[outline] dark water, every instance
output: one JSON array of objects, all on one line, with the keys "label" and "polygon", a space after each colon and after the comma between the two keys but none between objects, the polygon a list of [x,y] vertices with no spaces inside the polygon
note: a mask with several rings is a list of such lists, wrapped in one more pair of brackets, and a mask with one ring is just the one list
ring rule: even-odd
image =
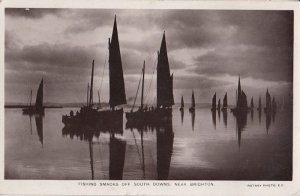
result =
[{"label": "dark water", "polygon": [[101,132],[95,135],[86,136],[70,133],[63,129],[62,115],[69,113],[70,108],[63,109],[46,109],[44,118],[24,116],[20,109],[5,109],[5,179],[62,179],[66,180],[113,179],[139,180],[143,179],[216,180],[291,180],[292,176],[292,116],[290,111],[278,111],[275,116],[267,116],[262,112],[260,116],[257,110],[237,119],[231,112],[212,113],[209,108],[198,108],[193,116],[186,108],[183,116],[178,109],[174,107],[172,121],[166,124],[141,130],[133,129],[125,129],[126,120],[124,119],[123,135],[116,133],[113,137],[110,133]]}]

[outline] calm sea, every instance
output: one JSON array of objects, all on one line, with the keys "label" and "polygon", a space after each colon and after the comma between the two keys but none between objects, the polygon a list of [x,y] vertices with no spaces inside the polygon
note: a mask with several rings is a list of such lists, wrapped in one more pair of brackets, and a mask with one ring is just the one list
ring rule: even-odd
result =
[{"label": "calm sea", "polygon": [[[21,109],[5,109],[5,179],[55,179],[68,180],[111,179],[140,180],[144,179],[153,180],[159,179],[164,180],[278,180],[292,180],[292,111],[277,111],[276,115],[268,116],[255,110],[240,121],[230,111],[213,114],[209,108],[197,108],[194,116],[186,108],[183,114],[178,109],[174,107],[172,121],[163,125],[152,127],[126,129],[126,122],[124,114],[123,133],[113,135],[107,132],[101,132],[87,137],[65,129],[62,120],[62,115],[70,113],[71,108],[45,109],[45,117],[39,117],[22,115]],[[73,107],[74,111],[79,110]]]}]

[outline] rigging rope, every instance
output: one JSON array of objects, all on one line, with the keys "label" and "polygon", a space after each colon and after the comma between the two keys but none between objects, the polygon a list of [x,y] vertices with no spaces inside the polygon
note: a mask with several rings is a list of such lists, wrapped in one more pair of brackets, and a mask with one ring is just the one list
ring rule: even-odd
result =
[{"label": "rigging rope", "polygon": [[137,90],[135,97],[133,106],[132,106],[131,110],[132,112],[135,105],[138,93],[139,89],[142,76],[143,72],[144,71],[142,71],[139,81],[138,87]]}]

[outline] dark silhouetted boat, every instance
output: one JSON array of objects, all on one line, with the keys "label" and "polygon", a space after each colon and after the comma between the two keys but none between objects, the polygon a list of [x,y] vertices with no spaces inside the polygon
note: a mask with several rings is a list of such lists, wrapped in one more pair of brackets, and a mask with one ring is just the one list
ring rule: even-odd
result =
[{"label": "dark silhouetted boat", "polygon": [[30,97],[30,103],[28,107],[24,108],[23,109],[23,114],[31,115],[38,114],[42,115],[44,114],[43,97],[43,79],[42,79],[39,85],[37,93],[35,105],[33,105],[31,104],[32,96],[32,92],[31,90]]},{"label": "dark silhouetted boat", "polygon": [[220,111],[221,107],[221,102],[219,98],[218,103],[217,110]]},{"label": "dark silhouetted boat", "polygon": [[97,108],[93,108],[93,84],[94,64],[94,60],[93,62],[91,80],[91,84],[88,96],[88,101],[87,106],[82,107],[79,112],[77,112],[75,116],[72,111],[71,111],[69,116],[65,114],[62,119],[63,123],[67,125],[76,123],[77,124],[83,123],[88,124],[92,126],[104,127],[108,126],[109,129],[112,124],[122,124],[123,120],[123,108],[117,109],[115,107],[126,103],[124,79],[120,51],[117,26],[116,17],[115,17],[112,35],[111,41],[110,38],[108,42],[109,48],[109,83],[110,97],[109,101],[110,109],[108,110],[100,110]]},{"label": "dark silhouetted boat", "polygon": [[195,112],[195,104],[194,91],[192,91],[191,103],[191,107],[189,109],[190,112]]},{"label": "dark silhouetted boat", "polygon": [[223,104],[222,109],[223,113],[225,110],[226,112],[228,107],[227,100],[227,92],[226,92],[223,99]]},{"label": "dark silhouetted boat", "polygon": [[183,95],[181,98],[181,104],[180,111],[184,111],[184,104]]},{"label": "dark silhouetted boat", "polygon": [[257,110],[260,112],[261,112],[262,108],[261,101],[261,97],[259,97],[259,101]]},{"label": "dark silhouetted boat", "polygon": [[212,111],[216,111],[217,107],[216,109],[216,93],[215,93],[212,99],[212,108],[211,109]]},{"label": "dark silhouetted boat", "polygon": [[244,91],[242,90],[240,80],[240,76],[239,78],[238,85],[237,96],[237,100],[236,107],[230,110],[232,111],[234,115],[238,115],[242,112],[248,112],[248,110],[247,97]]},{"label": "dark silhouetted boat", "polygon": [[272,102],[270,94],[267,88],[266,97],[266,107],[265,105],[264,112],[267,113],[271,113],[272,111]]}]

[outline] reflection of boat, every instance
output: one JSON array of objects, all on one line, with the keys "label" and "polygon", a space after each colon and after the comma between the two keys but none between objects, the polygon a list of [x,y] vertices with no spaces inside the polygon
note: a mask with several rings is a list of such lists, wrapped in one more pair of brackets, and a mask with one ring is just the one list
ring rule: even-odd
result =
[{"label": "reflection of boat", "polygon": [[181,104],[180,111],[184,111],[184,104],[183,95],[181,98]]},{"label": "reflection of boat", "polygon": [[93,137],[99,138],[101,133],[110,133],[110,138],[109,149],[110,155],[109,160],[109,179],[122,179],[126,147],[126,142],[120,139],[119,139],[114,135],[119,134],[123,134],[123,124],[118,125],[114,125],[114,129],[102,130],[92,127],[88,125],[84,125],[74,126],[76,125],[69,126],[65,126],[62,130],[62,135],[68,135],[72,140],[75,136],[81,140],[89,142],[90,163],[91,171],[91,179],[94,179],[94,166],[93,159],[94,161],[93,150]]},{"label": "reflection of boat", "polygon": [[121,180],[123,177],[123,171],[125,158],[126,146],[126,142],[123,140],[117,138],[113,136],[112,134],[110,138],[109,149],[109,179],[112,180]]},{"label": "reflection of boat", "polygon": [[189,109],[190,112],[195,112],[195,104],[194,91],[192,91],[191,103],[191,107]]},{"label": "reflection of boat", "polygon": [[216,93],[215,93],[212,99],[212,106],[211,110],[214,111],[216,110]]},{"label": "reflection of boat", "polygon": [[220,111],[221,107],[220,99],[219,98],[218,103],[217,110]]},{"label": "reflection of boat", "polygon": [[228,106],[227,101],[227,91],[224,96],[223,101],[222,111],[227,111]]},{"label": "reflection of boat", "polygon": [[30,105],[26,108],[23,109],[23,114],[27,114],[31,115],[36,114],[44,114],[43,99],[43,79],[42,79],[39,85],[37,93],[35,105],[31,105],[32,97],[32,92],[31,90],[30,97]]},{"label": "reflection of boat", "polygon": [[239,150],[241,145],[241,140],[242,132],[247,123],[247,112],[240,112],[239,115],[234,116],[236,117],[237,135],[238,133],[238,142]]},{"label": "reflection of boat", "polygon": [[123,117],[123,109],[115,109],[115,107],[119,105],[126,104],[125,88],[121,58],[119,44],[117,26],[116,19],[115,17],[113,31],[111,41],[109,38],[109,69],[110,97],[109,104],[112,110],[100,110],[93,108],[93,86],[94,64],[94,60],[93,62],[91,78],[91,84],[88,96],[88,101],[87,106],[82,107],[81,110],[74,115],[72,111],[71,111],[69,116],[65,114],[62,119],[63,123],[67,125],[74,124],[87,124],[97,126],[110,126],[107,124],[118,123]]},{"label": "reflection of boat", "polygon": [[212,119],[215,130],[216,128],[216,110],[211,110],[212,115]]},{"label": "reflection of boat", "polygon": [[36,126],[37,132],[39,139],[40,143],[41,141],[41,143],[43,147],[43,116],[39,115],[35,115]]},{"label": "reflection of boat", "polygon": [[227,126],[227,121],[228,115],[227,110],[223,110],[223,121],[226,128]]},{"label": "reflection of boat", "polygon": [[157,143],[157,176],[158,180],[166,180],[168,179],[171,161],[171,158],[173,149],[174,133],[172,127],[172,120],[171,120],[157,126],[156,125]]},{"label": "reflection of boat", "polygon": [[192,126],[192,130],[194,130],[195,118],[195,112],[191,112],[191,116]]}]

